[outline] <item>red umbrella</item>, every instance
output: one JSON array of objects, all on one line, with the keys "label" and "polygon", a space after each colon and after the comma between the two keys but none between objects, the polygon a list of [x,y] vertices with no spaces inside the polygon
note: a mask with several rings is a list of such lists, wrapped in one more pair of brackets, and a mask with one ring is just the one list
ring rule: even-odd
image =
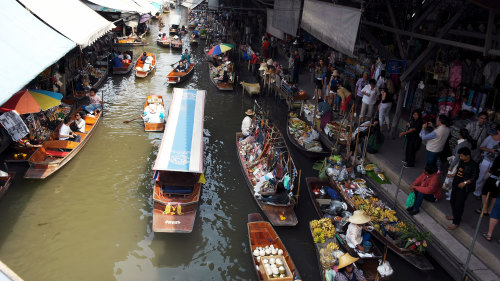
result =
[{"label": "red umbrella", "polygon": [[59,105],[62,98],[62,94],[43,90],[34,90],[22,90],[13,95],[9,100],[0,107],[0,111],[4,112],[14,110],[16,110],[18,114],[36,113],[42,110],[46,110],[52,107]]}]

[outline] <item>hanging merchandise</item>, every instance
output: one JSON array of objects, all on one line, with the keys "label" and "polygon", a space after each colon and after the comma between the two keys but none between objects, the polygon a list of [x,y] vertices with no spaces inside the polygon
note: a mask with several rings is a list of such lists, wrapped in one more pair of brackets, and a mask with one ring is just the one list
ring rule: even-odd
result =
[{"label": "hanging merchandise", "polygon": [[423,104],[424,94],[424,90],[425,86],[423,81],[420,81],[415,92],[415,94],[413,99],[412,108],[414,109],[418,109],[422,108]]},{"label": "hanging merchandise", "polygon": [[462,63],[459,61],[457,60],[451,63],[449,78],[449,83],[452,88],[457,88],[460,83],[461,83],[462,79]]},{"label": "hanging merchandise", "polygon": [[29,131],[27,127],[20,116],[16,111],[13,110],[11,111],[6,112],[0,116],[0,123],[7,131],[11,137],[13,141],[18,141],[29,133]]},{"label": "hanging merchandise", "polygon": [[438,104],[439,108],[439,115],[443,114],[444,115],[449,116],[449,114],[453,109],[455,101],[455,94],[452,89],[446,89],[440,92]]}]

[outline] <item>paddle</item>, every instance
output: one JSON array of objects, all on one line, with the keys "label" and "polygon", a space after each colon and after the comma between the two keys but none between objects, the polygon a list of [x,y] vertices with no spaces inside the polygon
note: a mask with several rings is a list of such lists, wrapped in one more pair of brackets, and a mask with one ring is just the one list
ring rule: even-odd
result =
[{"label": "paddle", "polygon": [[142,118],[142,116],[129,120],[123,121],[123,123],[127,124],[131,122],[132,121]]},{"label": "paddle", "polygon": [[174,63],[169,66],[172,67],[176,64],[182,61],[177,61],[179,62],[174,62]]}]

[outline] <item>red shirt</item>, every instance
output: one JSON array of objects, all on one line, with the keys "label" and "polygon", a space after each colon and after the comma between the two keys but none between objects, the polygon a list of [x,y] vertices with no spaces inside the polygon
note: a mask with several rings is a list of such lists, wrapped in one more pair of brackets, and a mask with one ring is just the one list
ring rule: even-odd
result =
[{"label": "red shirt", "polygon": [[263,42],[262,47],[264,49],[268,49],[270,44],[269,41],[268,42],[267,40]]},{"label": "red shirt", "polygon": [[437,174],[435,173],[429,176],[424,173],[422,173],[413,183],[413,185],[417,191],[422,193],[425,194],[433,194],[435,198],[439,200],[441,198],[442,186]]}]

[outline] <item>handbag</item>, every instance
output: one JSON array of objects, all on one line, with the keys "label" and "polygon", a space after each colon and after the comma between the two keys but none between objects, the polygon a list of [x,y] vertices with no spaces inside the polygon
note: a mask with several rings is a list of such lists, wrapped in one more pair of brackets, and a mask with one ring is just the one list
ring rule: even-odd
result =
[{"label": "handbag", "polygon": [[414,206],[415,200],[415,192],[411,192],[408,196],[406,202],[405,206],[407,207],[405,208],[409,208]]}]

